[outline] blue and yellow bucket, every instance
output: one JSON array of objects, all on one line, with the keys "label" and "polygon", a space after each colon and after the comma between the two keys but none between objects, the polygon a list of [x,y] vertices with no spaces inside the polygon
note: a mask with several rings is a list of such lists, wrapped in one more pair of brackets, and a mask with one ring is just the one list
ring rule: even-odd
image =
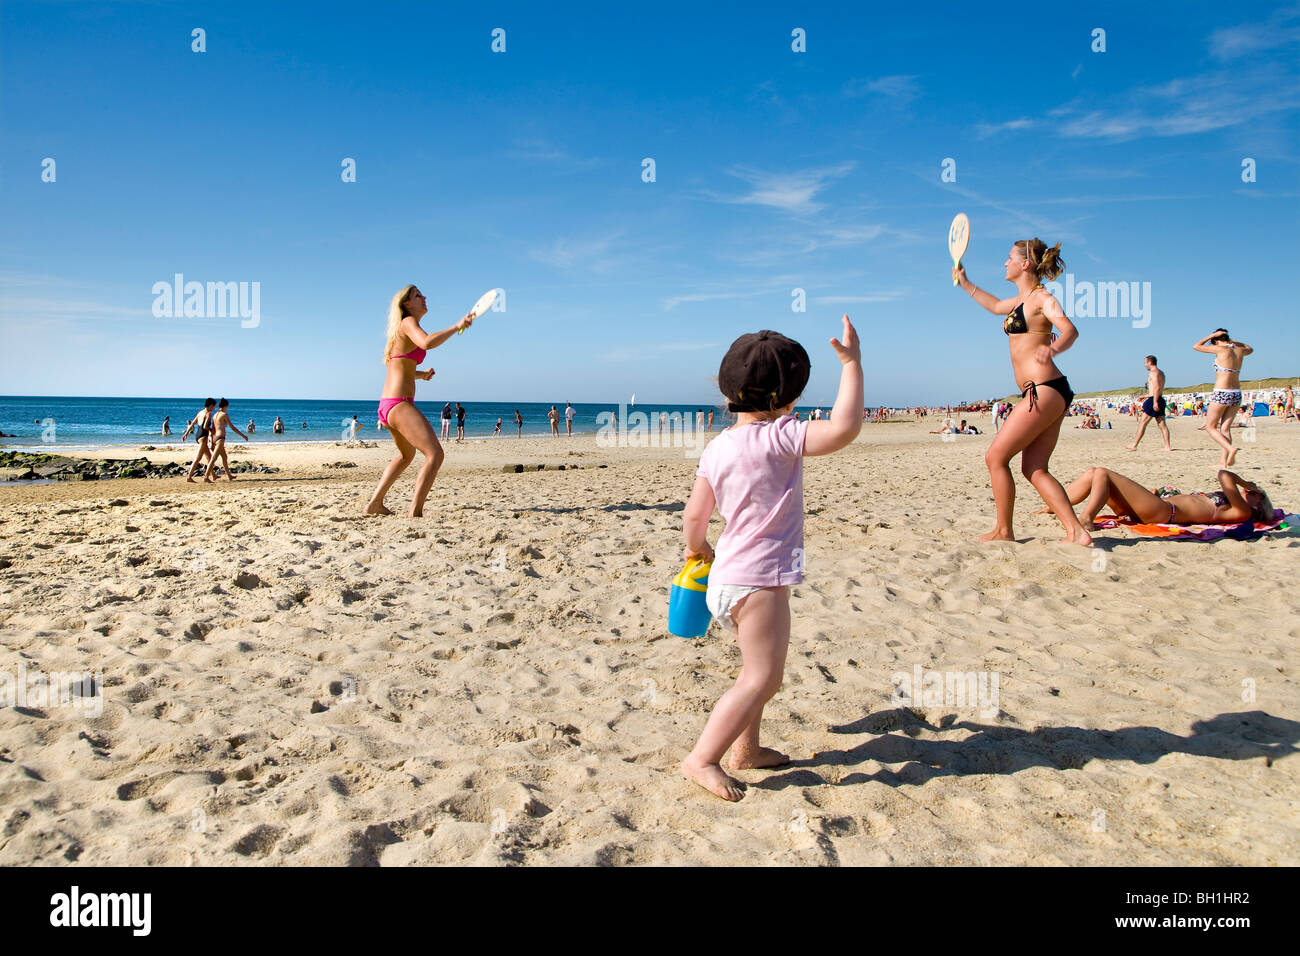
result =
[{"label": "blue and yellow bucket", "polygon": [[671,634],[685,638],[702,637],[706,633],[712,618],[706,602],[707,584],[711,563],[693,557],[673,580],[670,592],[669,617],[668,629]]}]

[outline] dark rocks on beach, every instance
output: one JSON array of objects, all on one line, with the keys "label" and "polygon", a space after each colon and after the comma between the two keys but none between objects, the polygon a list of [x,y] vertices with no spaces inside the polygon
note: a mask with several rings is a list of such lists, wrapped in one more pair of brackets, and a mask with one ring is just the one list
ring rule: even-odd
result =
[{"label": "dark rocks on beach", "polygon": [[[184,476],[189,467],[183,463],[154,463],[145,458],[123,460],[111,459],[72,459],[61,456],[36,453],[0,452],[0,469],[25,468],[29,469],[12,480],[34,480],[40,478],[55,480],[91,480],[117,478],[164,478]],[[232,473],[276,474],[280,469],[269,466],[260,466],[241,462],[231,466]]]}]

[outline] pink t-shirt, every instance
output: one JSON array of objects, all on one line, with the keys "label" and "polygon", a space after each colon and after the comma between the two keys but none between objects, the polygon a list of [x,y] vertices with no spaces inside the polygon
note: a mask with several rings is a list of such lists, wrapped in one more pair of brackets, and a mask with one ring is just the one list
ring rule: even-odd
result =
[{"label": "pink t-shirt", "polygon": [[786,416],[773,421],[731,426],[712,440],[701,455],[697,474],[708,481],[726,525],[715,549],[715,558],[709,577],[710,583],[768,587],[801,583],[803,565],[803,527],[802,460],[808,422]]}]

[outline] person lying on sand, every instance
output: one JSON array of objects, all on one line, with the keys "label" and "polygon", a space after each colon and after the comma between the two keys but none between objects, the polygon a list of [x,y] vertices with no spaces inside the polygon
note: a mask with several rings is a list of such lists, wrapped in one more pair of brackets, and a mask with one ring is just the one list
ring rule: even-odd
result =
[{"label": "person lying on sand", "polygon": [[[1257,485],[1227,470],[1217,472],[1222,490],[1206,493],[1183,493],[1169,486],[1150,490],[1132,479],[1106,468],[1098,466],[1090,468],[1065,488],[1072,506],[1085,503],[1079,514],[1079,520],[1086,527],[1092,527],[1100,510],[1108,504],[1116,516],[1133,518],[1142,523],[1193,524],[1232,524],[1252,520],[1263,523],[1273,520],[1274,508],[1267,494]],[[1037,514],[1051,513],[1049,508],[1042,508]]]}]

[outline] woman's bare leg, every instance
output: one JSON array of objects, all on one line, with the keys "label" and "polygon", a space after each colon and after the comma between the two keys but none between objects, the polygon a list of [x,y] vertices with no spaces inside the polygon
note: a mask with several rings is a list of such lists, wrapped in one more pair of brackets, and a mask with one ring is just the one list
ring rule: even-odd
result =
[{"label": "woman's bare leg", "polygon": [[1022,452],[1022,473],[1036,489],[1061,522],[1066,532],[1065,541],[1090,547],[1092,540],[1086,529],[1074,512],[1065,490],[1049,470],[1050,457],[1057,443],[1065,409],[1064,397],[1050,389],[1041,389],[1038,406],[1050,415],[1054,406],[1059,410],[1055,422],[1043,430]]},{"label": "woman's bare leg", "polygon": [[198,442],[198,448],[194,459],[187,474],[186,482],[193,482],[195,473],[208,451],[207,442],[204,440]]},{"label": "woman's bare leg", "polygon": [[[1015,497],[1015,484],[1009,465],[1011,459],[1025,450],[1048,428],[1054,426],[1059,433],[1059,422],[1063,413],[1063,397],[1051,389],[1042,389],[1033,411],[1029,409],[1027,399],[1017,403],[987,451],[985,458],[989,472],[995,500],[995,525],[994,530],[979,537],[980,541],[1015,540],[1012,528]],[[1044,410],[1044,394],[1056,397],[1049,413]],[[1054,436],[1050,445],[1055,446]]]},{"label": "woman's bare leg", "polygon": [[398,433],[411,445],[424,454],[426,460],[417,475],[411,508],[407,517],[421,517],[424,503],[444,459],[444,451],[433,428],[423,414],[411,403],[401,403],[389,412],[390,431]]},{"label": "woman's bare leg", "polygon": [[1109,504],[1116,515],[1133,517],[1144,523],[1153,523],[1169,519],[1169,505],[1162,499],[1134,480],[1109,469],[1099,468],[1094,470],[1094,491],[1080,514],[1080,521],[1093,521],[1103,506]]},{"label": "woman's bare leg", "polygon": [[205,474],[204,482],[210,482],[214,481],[213,475],[215,466],[217,462],[217,458],[219,454],[224,458],[224,439],[216,444],[210,449],[208,465]]},{"label": "woman's bare leg", "polygon": [[390,461],[382,475],[379,483],[365,509],[365,513],[376,515],[389,515],[394,513],[384,505],[384,500],[389,489],[414,458],[416,449],[392,427],[391,412],[388,430],[395,443],[399,453],[397,457]]},{"label": "woman's bare leg", "polygon": [[1207,417],[1204,429],[1207,435],[1223,449],[1221,460],[1221,467],[1228,467],[1235,458],[1236,450],[1232,445],[1230,439],[1224,436],[1223,423],[1226,417],[1230,427],[1231,419],[1239,405],[1226,406],[1211,402],[1207,413]]}]

